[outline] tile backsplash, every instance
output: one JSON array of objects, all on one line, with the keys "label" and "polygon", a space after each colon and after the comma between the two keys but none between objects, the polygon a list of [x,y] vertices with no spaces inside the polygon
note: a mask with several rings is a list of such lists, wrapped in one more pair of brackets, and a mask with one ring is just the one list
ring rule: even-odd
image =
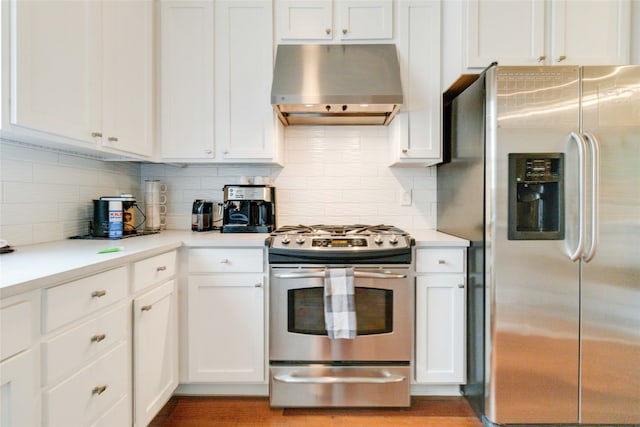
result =
[{"label": "tile backsplash", "polygon": [[136,194],[140,193],[140,163],[108,162],[79,156],[69,153],[48,150],[38,147],[14,143],[2,140],[0,146],[0,238],[6,240],[13,246],[59,240],[88,233],[88,225],[93,213],[93,200],[103,196],[127,193]]},{"label": "tile backsplash", "polygon": [[408,229],[436,228],[436,168],[389,168],[390,151],[388,127],[292,127],[286,128],[284,147],[284,167],[247,165],[215,165],[193,164],[182,167],[176,165],[129,162],[109,162],[7,141],[0,143],[0,239],[5,239],[13,246],[52,241],[88,233],[88,225],[93,213],[92,200],[106,195],[133,194],[143,209],[145,179],[158,179],[167,184],[166,228],[190,230],[192,200],[199,198],[222,202],[222,189],[225,184],[239,184],[242,177],[263,177],[276,187],[277,225],[324,223],[385,223]]},{"label": "tile backsplash", "polygon": [[[239,184],[242,177],[264,177],[276,187],[277,224],[358,223],[386,223],[409,229],[422,228],[433,229],[436,225],[436,168],[390,168],[389,128],[383,127],[292,127],[286,128],[284,148],[284,167],[222,165],[191,165],[184,167],[165,164],[143,164],[141,168],[142,179],[159,179],[167,184],[167,229],[190,229],[192,201],[199,198],[222,202],[223,196],[222,189],[225,184]],[[411,202],[406,206],[401,202],[408,196]]]}]

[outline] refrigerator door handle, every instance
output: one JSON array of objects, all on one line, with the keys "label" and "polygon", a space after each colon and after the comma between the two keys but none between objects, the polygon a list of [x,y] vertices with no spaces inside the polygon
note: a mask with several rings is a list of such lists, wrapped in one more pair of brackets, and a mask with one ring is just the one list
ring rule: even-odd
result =
[{"label": "refrigerator door handle", "polygon": [[578,193],[578,227],[579,231],[578,236],[578,241],[575,250],[569,256],[572,262],[577,261],[583,254],[585,245],[586,205],[585,195],[586,191],[586,163],[585,158],[586,144],[583,137],[575,132],[571,132],[570,135],[571,139],[576,142],[578,153],[579,182],[578,185],[579,189]]},{"label": "refrigerator door handle", "polygon": [[584,138],[590,144],[591,158],[591,178],[592,182],[591,189],[591,208],[590,213],[591,217],[590,244],[589,248],[583,256],[583,260],[586,262],[590,262],[594,257],[596,253],[598,244],[599,224],[598,210],[599,208],[599,191],[600,181],[599,176],[600,170],[599,166],[600,160],[599,143],[595,135],[588,132],[583,132]]}]

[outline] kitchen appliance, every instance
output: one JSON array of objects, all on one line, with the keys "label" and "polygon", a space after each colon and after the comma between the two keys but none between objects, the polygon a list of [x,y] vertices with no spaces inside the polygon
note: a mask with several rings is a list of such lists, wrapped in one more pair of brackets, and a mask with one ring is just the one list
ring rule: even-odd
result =
[{"label": "kitchen appliance", "polygon": [[271,96],[271,102],[283,125],[388,125],[395,116],[403,102],[403,96],[398,58],[395,45],[390,44],[306,45],[279,45],[277,49]]},{"label": "kitchen appliance", "polygon": [[213,202],[200,199],[196,199],[193,204],[192,209],[192,231],[208,231],[212,230],[213,218]]},{"label": "kitchen appliance", "polygon": [[[142,213],[136,202],[136,198],[129,194],[123,194],[119,196],[103,196],[98,200],[93,200],[93,220],[91,230],[91,235],[95,237],[105,237],[118,238],[124,235],[129,235],[136,234],[138,228],[141,224],[136,224],[136,210]],[[122,223],[120,227],[114,223]],[[110,202],[117,202],[112,204],[110,208]],[[119,232],[113,228],[119,228]],[[116,221],[110,221],[110,218]]]},{"label": "kitchen appliance", "polygon": [[445,163],[438,166],[438,229],[471,241],[468,256],[468,381],[463,392],[486,424],[640,424],[640,222],[640,66],[606,66],[500,67],[493,65],[480,75],[464,76],[443,95]]},{"label": "kitchen appliance", "polygon": [[[267,240],[270,269],[270,405],[276,407],[410,406],[410,366],[413,332],[413,299],[411,272],[413,239],[405,232],[392,226],[349,225],[345,226],[313,225],[279,227]],[[355,339],[329,339],[325,325],[325,306],[323,298],[327,269],[348,269],[353,272],[354,301],[357,326]]]},{"label": "kitchen appliance", "polygon": [[275,230],[276,219],[275,196],[275,187],[264,185],[225,185],[223,188],[224,199],[223,204],[222,233],[268,233]]}]

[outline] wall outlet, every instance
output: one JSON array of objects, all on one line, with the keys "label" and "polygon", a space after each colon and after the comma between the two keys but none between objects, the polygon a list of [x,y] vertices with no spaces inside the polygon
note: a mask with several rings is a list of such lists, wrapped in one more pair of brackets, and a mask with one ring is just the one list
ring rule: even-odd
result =
[{"label": "wall outlet", "polygon": [[401,206],[411,206],[412,202],[412,197],[411,190],[407,191],[403,191],[401,194]]}]

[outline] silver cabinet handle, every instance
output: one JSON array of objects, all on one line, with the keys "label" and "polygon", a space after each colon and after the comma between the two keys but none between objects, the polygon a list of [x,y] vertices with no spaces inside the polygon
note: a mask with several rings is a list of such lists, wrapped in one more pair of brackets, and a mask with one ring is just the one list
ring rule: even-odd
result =
[{"label": "silver cabinet handle", "polygon": [[91,342],[99,343],[105,339],[106,339],[106,334],[96,334],[91,337]]},{"label": "silver cabinet handle", "polygon": [[91,296],[94,298],[100,298],[106,295],[107,292],[104,290],[100,290],[92,292]]},{"label": "silver cabinet handle", "polygon": [[546,59],[546,55],[542,55],[537,58],[537,62],[541,62],[540,63],[545,61]]},{"label": "silver cabinet handle", "polygon": [[156,269],[157,272],[159,272],[167,270],[167,267],[165,266],[158,266]]},{"label": "silver cabinet handle", "polygon": [[118,138],[116,137],[108,137],[108,141],[111,142],[118,142]]},{"label": "silver cabinet handle", "polygon": [[327,28],[326,27],[325,32],[327,36],[331,34],[331,30],[330,28]]},{"label": "silver cabinet handle", "polygon": [[346,35],[348,33],[348,29],[345,28],[343,29],[342,30],[343,35]]},{"label": "silver cabinet handle", "polygon": [[401,150],[403,154],[407,154],[409,150],[407,149],[409,148],[404,148]]},{"label": "silver cabinet handle", "polygon": [[586,221],[586,208],[585,203],[586,181],[585,177],[586,173],[586,162],[585,158],[586,144],[582,136],[575,133],[576,132],[571,132],[570,136],[573,141],[575,141],[578,149],[579,180],[578,203],[578,230],[579,228],[578,242],[574,252],[569,255],[570,259],[574,262],[578,260],[583,253],[585,244],[584,240]]},{"label": "silver cabinet handle", "polygon": [[224,264],[228,264],[229,262],[229,260],[227,259],[222,259],[221,258],[220,263]]},{"label": "silver cabinet handle", "polygon": [[439,265],[443,265],[447,263],[446,260],[442,259],[439,259],[438,262]]},{"label": "silver cabinet handle", "polygon": [[599,142],[593,134],[584,131],[585,140],[590,143],[591,159],[591,176],[592,180],[591,193],[591,208],[590,212],[591,216],[590,244],[589,248],[583,258],[584,262],[590,262],[596,254],[598,245],[599,225],[599,198],[600,176],[600,159]]},{"label": "silver cabinet handle", "polygon": [[140,310],[144,312],[146,311],[150,311],[152,309],[152,305],[146,305],[142,306]]},{"label": "silver cabinet handle", "polygon": [[560,55],[557,60],[557,62],[561,62],[565,60],[567,58],[566,55]]},{"label": "silver cabinet handle", "polygon": [[93,137],[101,137],[104,135],[100,132],[92,132],[91,135]]},{"label": "silver cabinet handle", "polygon": [[381,384],[402,382],[406,380],[406,376],[386,372],[382,372],[380,377],[362,377],[356,376],[350,377],[328,376],[309,377],[305,376],[298,376],[294,374],[290,374],[274,375],[274,380],[286,383],[326,384],[355,383]]},{"label": "silver cabinet handle", "polygon": [[107,390],[108,386],[109,385],[101,385],[99,386],[95,386],[92,390],[92,394],[95,395],[100,395]]},{"label": "silver cabinet handle", "polygon": [[263,286],[263,284],[261,283],[257,283],[253,286],[256,288],[262,288]]},{"label": "silver cabinet handle", "polygon": [[463,288],[466,286],[463,284],[458,284],[458,288]]}]

